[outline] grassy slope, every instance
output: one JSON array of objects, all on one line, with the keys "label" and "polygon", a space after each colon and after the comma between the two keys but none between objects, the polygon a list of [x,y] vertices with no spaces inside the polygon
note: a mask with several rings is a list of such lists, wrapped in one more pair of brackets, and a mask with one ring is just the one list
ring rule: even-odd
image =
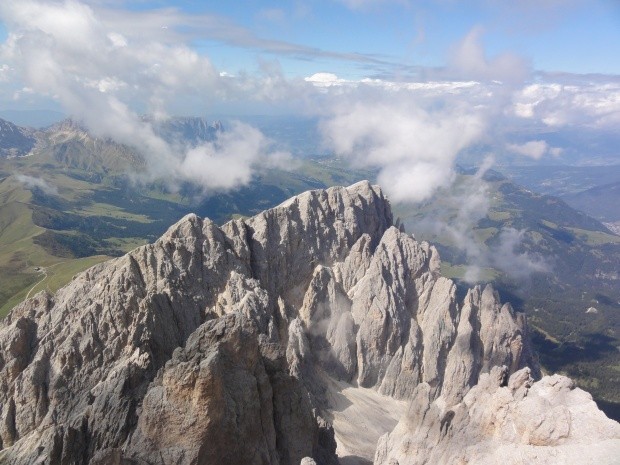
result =
[{"label": "grassy slope", "polygon": [[[36,238],[45,232],[44,228],[36,225],[33,221],[33,212],[31,208],[32,194],[12,177],[8,177],[0,181],[0,276],[0,317],[5,316],[12,307],[23,300],[31,290],[31,295],[38,290],[47,289],[54,291],[69,281],[74,274],[106,258],[102,256],[78,259],[59,257],[50,254],[46,248],[35,243]],[[47,276],[41,271],[34,268],[47,269]]]}]

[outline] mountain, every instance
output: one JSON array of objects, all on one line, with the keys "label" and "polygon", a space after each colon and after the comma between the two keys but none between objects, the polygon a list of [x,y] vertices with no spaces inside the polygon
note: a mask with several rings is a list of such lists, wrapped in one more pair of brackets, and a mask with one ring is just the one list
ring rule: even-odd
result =
[{"label": "mountain", "polygon": [[36,151],[37,158],[42,161],[46,159],[65,168],[78,169],[94,173],[114,173],[119,174],[139,169],[145,165],[142,157],[136,153],[135,149],[119,144],[108,138],[99,138],[95,137],[77,121],[69,118],[51,126],[42,133],[40,144]]},{"label": "mountain", "polygon": [[[415,231],[416,237],[436,243],[443,260],[443,271],[465,286],[472,282],[492,282],[504,298],[510,300],[517,309],[527,314],[541,364],[548,372],[561,372],[575,379],[580,386],[589,389],[610,415],[620,419],[620,377],[616,368],[620,363],[620,291],[618,269],[620,261],[620,239],[598,221],[573,208],[557,197],[539,194],[514,184],[497,173],[489,173],[484,183],[484,192],[480,191],[482,181],[471,175],[462,175],[452,189],[442,191],[423,205],[394,207],[397,214],[408,229]],[[492,200],[476,210],[472,207],[480,198]]]},{"label": "mountain", "polygon": [[523,186],[540,193],[559,197],[574,208],[582,211],[594,218],[607,223],[620,223],[620,211],[617,207],[620,189],[620,164],[600,166],[546,166],[512,167],[505,166],[500,169],[508,178]]},{"label": "mountain", "polygon": [[171,192],[162,181],[143,186],[134,183],[125,171],[128,165],[139,165],[141,161],[131,150],[110,140],[94,138],[74,121],[67,120],[48,130],[41,138],[41,142],[31,156],[0,160],[0,275],[0,318],[30,293],[43,289],[54,291],[69,281],[75,273],[108,256],[116,256],[155,239],[166,231],[166,227],[191,211],[223,223],[234,216],[251,216],[308,189],[352,182],[367,177],[367,173],[353,170],[343,171],[341,164],[331,160],[303,160],[296,172],[273,169],[258,171],[250,183],[232,192],[217,192],[205,197],[201,188],[188,183],[181,186],[179,192]]},{"label": "mountain", "polygon": [[195,146],[205,142],[213,141],[216,137],[217,133],[223,130],[222,122],[216,121],[210,122],[204,118],[200,117],[175,117],[158,120],[148,117],[143,117],[144,121],[150,122],[154,129],[155,133],[171,144],[180,143]]},{"label": "mountain", "polygon": [[37,140],[35,135],[36,131],[31,129],[20,127],[8,121],[0,119],[0,158],[9,158],[27,155],[35,146]]},{"label": "mountain", "polygon": [[[516,457],[535,448],[548,464],[561,463],[567,450],[582,462],[613,463],[620,451],[620,425],[601,414],[589,395],[562,377],[540,377],[528,341],[526,317],[500,301],[492,286],[475,287],[459,298],[456,285],[438,273],[441,265],[436,249],[394,226],[390,204],[379,188],[363,181],[350,187],[306,192],[251,218],[233,220],[220,227],[211,221],[188,214],[157,241],[85,271],[54,295],[42,292],[16,307],[0,325],[0,434],[2,463],[179,464],[337,464],[337,452],[341,463],[395,463],[427,463],[418,451],[432,449],[449,463],[468,454],[455,453],[454,442],[474,438],[468,445],[482,450],[492,430],[477,430],[478,423],[499,427],[498,419],[513,428],[499,439]],[[536,416],[531,422],[519,415],[522,410]],[[591,427],[584,437],[579,421]],[[365,438],[365,447],[355,448],[360,436]],[[375,456],[373,443],[380,442]]]},{"label": "mountain", "polygon": [[583,191],[563,196],[564,200],[573,207],[582,211],[587,212],[592,216],[606,222],[613,223],[620,223],[620,180],[612,183],[596,186]]},{"label": "mountain", "polygon": [[[82,270],[110,256],[118,256],[163,234],[168,226],[191,211],[221,224],[232,218],[253,216],[305,190],[349,183],[376,176],[376,172],[355,170],[334,157],[304,158],[294,170],[260,169],[249,184],[234,191],[204,195],[200,188],[187,184],[178,192],[170,192],[162,182],[139,187],[124,173],[127,165],[133,163],[135,154],[110,140],[94,138],[72,120],[51,127],[31,156],[0,160],[0,317],[18,303],[44,289],[54,292]],[[616,262],[620,259],[618,238],[599,222],[577,211],[558,198],[537,194],[495,174],[486,176],[484,198],[490,199],[489,212],[465,211],[459,214],[477,181],[473,175],[463,174],[452,191],[442,191],[428,204],[394,208],[403,223],[420,238],[435,242],[443,258],[442,273],[455,278],[461,298],[466,289],[465,274],[478,267],[476,283],[492,282],[504,300],[510,300],[517,309],[528,314],[534,342],[544,370],[570,375],[580,387],[590,390],[609,416],[620,420],[620,378],[616,368],[620,362],[619,343],[620,320]],[[533,168],[522,176],[546,183],[558,194],[577,191],[615,177],[614,167],[559,168],[546,174]],[[474,235],[461,237],[434,229],[437,224],[457,224],[474,231]],[[468,255],[464,247],[477,253]],[[281,120],[273,120],[274,129]]]},{"label": "mountain", "polygon": [[494,367],[490,373],[481,375],[478,384],[469,391],[461,402],[448,409],[440,402],[429,399],[427,389],[423,384],[405,416],[391,433],[382,437],[377,446],[374,465],[408,465],[465,463],[518,465],[526,463],[565,464],[595,463],[616,464],[619,451],[617,437],[620,425],[605,418],[602,412],[593,411],[589,394],[576,388],[570,379],[559,375],[547,376],[536,383],[526,368],[508,377],[504,367]]}]

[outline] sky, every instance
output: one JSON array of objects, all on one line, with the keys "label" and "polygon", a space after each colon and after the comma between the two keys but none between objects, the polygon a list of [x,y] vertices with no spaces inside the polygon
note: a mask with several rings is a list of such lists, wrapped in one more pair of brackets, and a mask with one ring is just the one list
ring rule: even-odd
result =
[{"label": "sky", "polygon": [[[147,177],[195,181],[208,190],[228,190],[249,182],[258,166],[290,166],[291,154],[276,147],[261,131],[247,123],[236,122],[218,140],[198,147],[170,146],[141,115],[148,114],[156,120],[175,115],[296,115],[314,119],[321,149],[350,160],[354,165],[375,168],[390,197],[398,201],[420,201],[454,181],[456,160],[465,153],[477,153],[480,161],[499,163],[508,158],[532,162],[568,160],[577,149],[565,137],[576,134],[616,134],[620,123],[620,3],[616,0],[526,0],[506,2],[497,0],[377,0],[243,1],[230,2],[122,0],[0,0],[0,110],[53,110],[76,118],[97,137],[109,137],[138,149],[148,161]],[[610,145],[601,152],[579,147],[592,160],[620,161],[617,150]]]}]

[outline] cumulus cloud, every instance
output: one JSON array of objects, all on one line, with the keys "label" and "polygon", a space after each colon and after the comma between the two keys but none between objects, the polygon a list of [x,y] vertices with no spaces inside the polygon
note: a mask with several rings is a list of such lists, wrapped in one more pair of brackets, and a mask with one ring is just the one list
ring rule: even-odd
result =
[{"label": "cumulus cloud", "polygon": [[522,58],[509,52],[505,52],[491,58],[487,57],[482,42],[482,38],[483,32],[482,28],[476,27],[471,30],[454,48],[451,55],[451,67],[453,71],[465,78],[480,80],[496,80],[509,83],[521,83],[528,76],[530,72],[528,63]]},{"label": "cumulus cloud", "polygon": [[49,183],[43,178],[35,177],[18,173],[15,174],[15,179],[25,187],[30,190],[38,189],[47,195],[54,196],[58,196],[58,191],[57,187]]},{"label": "cumulus cloud", "polygon": [[537,121],[548,127],[557,128],[576,126],[595,129],[614,130],[620,123],[620,83],[617,78],[609,77],[602,82],[561,83],[551,82],[530,84],[514,93],[512,111],[519,118]]},{"label": "cumulus cloud", "polygon": [[524,156],[537,160],[541,159],[544,155],[548,154],[558,157],[562,152],[561,148],[549,146],[545,140],[535,140],[533,141],[529,141],[523,144],[508,144],[507,149],[512,152]]},{"label": "cumulus cloud", "polygon": [[329,87],[336,86],[352,82],[342,79],[338,78],[338,76],[332,73],[319,72],[312,75],[304,78],[305,81],[310,83],[317,87]]},{"label": "cumulus cloud", "polygon": [[449,107],[426,105],[407,94],[399,93],[395,95],[375,94],[363,94],[364,89],[345,96],[330,108],[330,114],[321,122],[320,129],[327,147],[339,155],[348,157],[357,166],[379,168],[378,180],[394,201],[419,201],[429,197],[439,187],[448,185],[454,176],[453,165],[456,157],[460,151],[474,142],[483,134],[485,123],[483,115],[474,109],[456,104]]},{"label": "cumulus cloud", "polygon": [[322,118],[321,131],[327,147],[339,155],[347,157],[359,166],[373,167],[379,169],[379,181],[395,201],[419,201],[431,196],[436,189],[450,184],[454,174],[453,167],[458,156],[477,145],[494,145],[497,152],[504,149],[492,140],[504,140],[505,125],[500,122],[513,102],[514,91],[523,87],[524,79],[531,75],[527,61],[507,52],[488,58],[482,44],[482,29],[474,28],[454,47],[449,68],[435,73],[435,78],[424,81],[398,81],[382,79],[345,80],[330,72],[317,73],[304,79],[327,97],[320,101],[317,112]]},{"label": "cumulus cloud", "polygon": [[214,141],[205,143],[190,149],[180,165],[180,170],[183,177],[197,182],[211,189],[229,189],[249,182],[257,165],[267,165],[285,167],[290,163],[290,154],[283,152],[270,152],[271,142],[257,129],[239,122],[235,122],[229,131],[219,133]]}]

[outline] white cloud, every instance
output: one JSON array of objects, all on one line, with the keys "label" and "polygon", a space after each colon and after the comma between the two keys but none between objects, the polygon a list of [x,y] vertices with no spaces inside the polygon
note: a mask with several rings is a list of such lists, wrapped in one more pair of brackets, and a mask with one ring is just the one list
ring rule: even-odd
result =
[{"label": "white cloud", "polygon": [[311,76],[303,78],[305,81],[313,84],[318,87],[329,87],[337,85],[341,85],[351,83],[351,81],[347,81],[343,79],[338,78],[338,76],[334,74],[330,73],[320,72],[321,73],[316,73]]},{"label": "white cloud", "polygon": [[57,187],[47,182],[45,179],[37,177],[15,173],[14,175],[16,180],[27,188],[31,190],[35,189],[39,189],[47,195],[58,196],[58,191]]},{"label": "white cloud", "polygon": [[412,230],[427,233],[446,238],[448,242],[466,255],[467,259],[467,267],[464,278],[468,282],[474,283],[480,281],[482,269],[489,264],[488,253],[485,247],[476,236],[474,229],[480,220],[487,216],[490,206],[489,186],[483,178],[484,175],[493,164],[495,159],[488,155],[474,176],[460,178],[459,182],[437,192],[442,201],[435,204],[439,207],[427,213],[424,218],[411,225]]},{"label": "white cloud", "polygon": [[457,104],[448,108],[434,105],[425,106],[410,94],[385,95],[385,93],[367,95],[362,89],[346,96],[330,108],[321,125],[321,131],[327,147],[340,155],[348,157],[355,163],[362,166],[379,168],[379,182],[394,201],[420,201],[432,195],[436,188],[449,184],[453,177],[453,164],[459,152],[476,141],[483,134],[485,123],[483,115],[474,109]]},{"label": "white cloud", "polygon": [[441,189],[438,193],[442,201],[434,203],[435,208],[427,213],[424,218],[409,226],[412,230],[443,237],[454,248],[464,253],[467,265],[463,278],[468,283],[478,283],[483,277],[482,271],[487,268],[493,268],[518,281],[528,280],[534,273],[547,273],[551,271],[549,263],[542,257],[522,249],[527,231],[506,227],[501,229],[491,245],[482,242],[476,229],[480,221],[488,215],[491,206],[490,187],[483,177],[494,162],[493,157],[487,157],[474,176],[460,178],[458,182],[446,189]]},{"label": "white cloud", "polygon": [[489,257],[494,267],[502,271],[514,279],[521,280],[527,279],[534,273],[547,273],[551,271],[551,267],[542,256],[524,251],[519,251],[520,247],[523,242],[526,231],[508,227],[501,230],[499,237],[499,242],[497,246],[491,248]]},{"label": "white cloud", "polygon": [[549,146],[546,141],[540,140],[536,140],[534,141],[529,141],[523,144],[508,144],[507,149],[512,152],[521,155],[537,160],[541,159],[546,154],[550,154],[554,156],[559,156],[563,151],[559,148]]},{"label": "white cloud", "polygon": [[620,123],[620,82],[610,77],[608,82],[590,82],[575,84],[543,83],[530,84],[519,90],[514,94],[512,111],[517,117],[536,120],[547,126],[557,128],[572,126],[580,126],[589,128],[614,130]]},{"label": "white cloud", "polygon": [[209,189],[220,190],[230,189],[249,182],[257,165],[268,165],[285,166],[290,160],[288,154],[281,152],[270,153],[271,142],[258,130],[242,123],[236,122],[230,130],[218,134],[215,141],[206,143],[190,149],[180,165],[179,171],[185,179],[195,181]]},{"label": "white cloud", "polygon": [[[60,102],[66,111],[85,123],[95,135],[109,137],[138,148],[148,161],[152,176],[170,173],[189,176],[189,171],[172,169],[189,157],[186,165],[197,164],[198,154],[165,144],[138,115],[147,112],[161,119],[172,113],[205,113],[215,105],[244,109],[267,101],[272,108],[309,112],[322,117],[322,131],[328,147],[364,166],[378,167],[381,178],[398,198],[418,199],[430,195],[435,188],[450,183],[455,158],[460,152],[480,142],[491,145],[496,138],[505,150],[505,137],[498,137],[514,119],[557,127],[579,123],[614,129],[620,122],[620,86],[619,82],[565,85],[540,82],[524,85],[520,80],[530,71],[526,62],[507,53],[488,58],[483,50],[480,29],[474,29],[455,47],[451,67],[443,70],[428,70],[428,80],[365,79],[349,80],[323,70],[304,78],[288,78],[277,61],[261,61],[258,73],[217,70],[208,58],[189,47],[192,39],[206,37],[231,45],[289,56],[355,61],[375,65],[377,60],[367,55],[334,53],[279,41],[264,40],[225,19],[211,15],[190,16],[175,9],[132,11],[97,8],[74,0],[51,2],[23,0],[0,3],[0,14],[10,34],[0,49],[0,80],[14,80],[19,75],[19,85],[9,86],[10,94],[20,99],[43,95]],[[197,178],[222,186],[245,182],[249,176],[230,174],[233,184],[202,175]],[[540,147],[512,147],[513,151],[526,151],[531,156],[539,156]],[[546,153],[557,156],[560,149],[546,146]],[[256,140],[250,132],[243,135],[246,141]]]},{"label": "white cloud", "polygon": [[[96,136],[112,138],[118,142],[135,148],[146,159],[148,171],[140,174],[139,179],[163,177],[172,183],[184,178],[202,183],[205,189],[228,189],[250,181],[256,160],[268,160],[269,143],[258,131],[247,126],[237,125],[212,144],[197,148],[173,147],[156,135],[149,123],[142,120],[135,109],[140,108],[159,118],[166,117],[169,108],[180,100],[203,101],[206,106],[213,100],[231,98],[252,92],[260,98],[256,89],[260,86],[266,99],[269,88],[281,85],[267,74],[260,83],[223,78],[207,58],[199,55],[176,36],[167,37],[168,31],[161,29],[162,15],[147,16],[147,24],[136,23],[131,26],[114,14],[104,19],[88,6],[74,0],[53,3],[34,0],[25,0],[18,2],[3,3],[0,12],[9,27],[9,36],[1,51],[2,59],[11,64],[26,85],[15,95],[18,99],[27,92],[48,96],[61,103],[67,112],[80,121]],[[138,33],[141,28],[159,27],[157,34],[142,36]]]},{"label": "white cloud", "polygon": [[508,83],[521,83],[530,73],[529,66],[524,59],[507,51],[492,58],[487,58],[482,42],[483,29],[476,27],[471,30],[456,46],[452,51],[451,62],[451,66],[455,72],[465,78],[479,80],[496,80]]}]

